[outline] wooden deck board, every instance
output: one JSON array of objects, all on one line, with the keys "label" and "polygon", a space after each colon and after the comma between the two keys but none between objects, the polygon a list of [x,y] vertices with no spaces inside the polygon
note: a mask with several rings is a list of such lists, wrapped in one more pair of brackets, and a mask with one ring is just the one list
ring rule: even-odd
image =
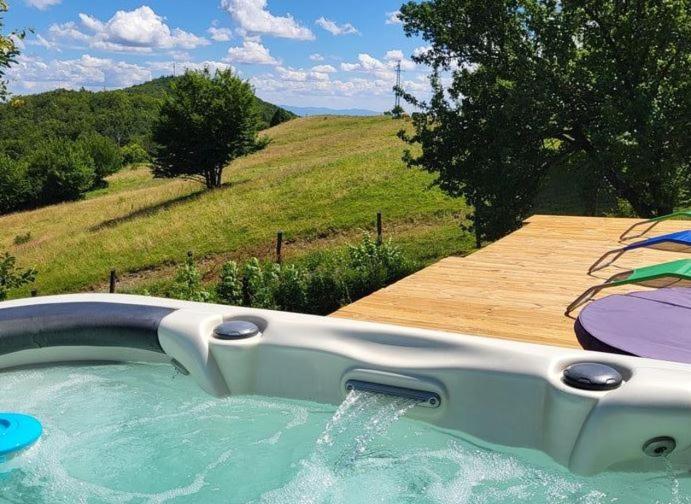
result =
[{"label": "wooden deck board", "polygon": [[[574,320],[563,315],[565,307],[583,290],[622,270],[679,259],[681,255],[670,252],[642,250],[628,252],[613,266],[589,276],[586,269],[606,251],[619,247],[618,236],[637,220],[606,218],[551,216],[538,215],[528,219],[520,230],[464,258],[456,257],[446,258],[394,284],[337,311],[331,316],[380,322],[567,347],[580,347],[573,330]],[[690,221],[667,221],[657,226],[647,237],[690,228]],[[640,288],[618,288],[617,293]]]}]

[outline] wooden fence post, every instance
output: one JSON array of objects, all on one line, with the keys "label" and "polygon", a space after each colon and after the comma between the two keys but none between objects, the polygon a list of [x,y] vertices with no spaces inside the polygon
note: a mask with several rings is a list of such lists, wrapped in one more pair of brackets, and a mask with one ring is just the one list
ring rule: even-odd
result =
[{"label": "wooden fence post", "polygon": [[276,260],[278,264],[281,264],[283,259],[282,255],[283,235],[283,231],[278,231],[277,233],[276,246]]},{"label": "wooden fence post", "polygon": [[116,270],[111,270],[110,272],[109,293],[112,293],[111,294],[116,292],[116,287],[117,279]]},{"label": "wooden fence post", "polygon": [[382,213],[380,210],[377,214],[376,226],[377,230],[377,244],[380,245],[383,243],[383,239],[382,218]]}]

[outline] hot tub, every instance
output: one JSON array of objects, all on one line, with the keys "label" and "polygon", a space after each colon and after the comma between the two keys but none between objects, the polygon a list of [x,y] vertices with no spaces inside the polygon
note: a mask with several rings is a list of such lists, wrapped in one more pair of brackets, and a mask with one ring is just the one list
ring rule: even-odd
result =
[{"label": "hot tub", "polygon": [[[497,468],[496,452],[505,460],[527,460],[530,468],[546,464],[564,479],[625,477],[627,487],[637,480],[650,492],[650,475],[667,482],[665,474],[688,473],[691,463],[691,366],[683,364],[338,319],[146,297],[115,295],[68,295],[0,303],[0,370],[1,410],[10,407],[59,423],[67,417],[69,428],[91,433],[100,410],[114,407],[105,396],[82,404],[89,392],[81,389],[80,373],[98,377],[86,389],[98,392],[100,382],[107,389],[110,371],[91,371],[102,366],[72,367],[45,367],[55,363],[132,362],[131,368],[118,363],[121,375],[137,377],[123,385],[138,403],[137,384],[174,368],[189,378],[177,378],[144,398],[141,403],[174,420],[177,410],[185,422],[191,422],[199,403],[207,406],[198,411],[217,411],[209,417],[201,415],[195,433],[210,429],[224,437],[224,418],[240,417],[250,431],[255,418],[270,410],[299,415],[324,414],[316,435],[295,441],[290,449],[297,459],[277,457],[296,474],[302,471],[317,451],[328,460],[318,442],[329,444],[338,431],[343,439],[368,439],[372,429],[349,434],[347,430],[363,422],[385,425],[405,414],[408,435],[390,438],[386,431],[377,431],[388,444],[387,454],[426,439],[448,448],[449,439],[491,462],[486,474]],[[581,376],[565,376],[564,371],[582,363],[594,364],[620,377],[602,385]],[[44,389],[59,390],[76,380],[79,384],[74,395],[80,417],[68,410],[62,418],[54,412],[72,400],[52,402]],[[176,465],[213,450],[215,468],[225,465],[224,450],[197,447],[188,439],[180,444]],[[289,485],[283,480],[237,500],[219,498],[218,502],[245,502],[270,494],[273,485],[281,489]],[[176,384],[190,378],[208,394],[206,398]],[[691,491],[687,477],[670,482],[669,492]],[[24,457],[40,468],[44,455],[30,453],[12,463],[21,465]],[[12,480],[12,471],[0,477],[0,490]],[[146,463],[170,464],[168,453]],[[128,452],[127,437],[110,440]],[[232,414],[230,404],[245,404],[244,412]],[[389,411],[374,421],[365,412]],[[138,422],[137,413],[132,412],[120,422]],[[130,492],[133,502],[153,494]],[[169,498],[196,501],[183,492]],[[393,398],[394,403],[379,404],[381,395]],[[318,472],[311,475],[323,483],[328,477]],[[45,397],[40,404],[33,402],[32,395]],[[376,475],[376,463],[365,475]],[[43,419],[48,439],[52,429]],[[283,496],[297,495],[293,486]],[[400,453],[399,466],[409,459]],[[428,502],[417,496],[409,502]],[[376,455],[367,460],[384,463]],[[257,463],[247,448],[247,459]],[[535,495],[526,502],[541,502]],[[118,408],[127,410],[128,399]],[[231,486],[242,486],[242,477]],[[400,497],[390,502],[408,502]],[[507,499],[486,502],[516,502]],[[147,474],[144,466],[136,474]]]}]

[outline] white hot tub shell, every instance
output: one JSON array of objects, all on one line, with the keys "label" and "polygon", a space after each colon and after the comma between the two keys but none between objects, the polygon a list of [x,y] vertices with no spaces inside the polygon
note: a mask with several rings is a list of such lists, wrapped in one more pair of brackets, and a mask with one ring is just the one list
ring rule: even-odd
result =
[{"label": "white hot tub shell", "polygon": [[[185,368],[205,391],[215,396],[253,394],[339,404],[346,396],[346,381],[355,380],[434,393],[442,400],[437,408],[415,407],[409,416],[444,428],[460,431],[480,442],[539,451],[578,474],[592,474],[608,470],[641,471],[660,467],[642,449],[649,440],[661,437],[672,438],[677,447],[667,456],[675,467],[691,469],[691,365],[417,329],[323,317],[137,296],[84,294],[26,299],[0,303],[0,369],[54,362],[107,360],[172,361]],[[624,382],[612,391],[592,391],[572,387],[563,382],[563,369],[580,361],[602,363],[618,370]],[[246,339],[225,340],[214,337],[214,328],[231,319],[253,322],[261,332]]]}]

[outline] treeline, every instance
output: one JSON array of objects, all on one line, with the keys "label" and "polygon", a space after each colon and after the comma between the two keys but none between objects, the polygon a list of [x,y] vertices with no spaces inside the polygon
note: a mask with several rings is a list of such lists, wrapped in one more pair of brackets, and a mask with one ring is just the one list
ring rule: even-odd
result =
[{"label": "treeline", "polygon": [[[0,214],[81,198],[89,190],[104,186],[106,177],[118,171],[123,165],[147,162],[154,149],[152,131],[159,114],[161,104],[175,77],[166,77],[123,90],[98,92],[58,90],[35,95],[14,97],[8,102],[0,105]],[[285,110],[257,99],[260,107],[261,127],[268,127],[295,117]]]}]

